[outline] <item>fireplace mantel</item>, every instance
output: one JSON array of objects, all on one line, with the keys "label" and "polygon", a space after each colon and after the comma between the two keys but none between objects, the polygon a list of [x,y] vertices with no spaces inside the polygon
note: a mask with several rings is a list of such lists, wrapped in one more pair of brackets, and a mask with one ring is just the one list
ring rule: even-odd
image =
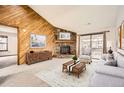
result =
[{"label": "fireplace mantel", "polygon": [[69,43],[73,42],[72,43],[76,41],[73,40],[57,40],[54,42],[59,43],[60,43],[64,42],[62,43],[67,42],[71,42]]}]

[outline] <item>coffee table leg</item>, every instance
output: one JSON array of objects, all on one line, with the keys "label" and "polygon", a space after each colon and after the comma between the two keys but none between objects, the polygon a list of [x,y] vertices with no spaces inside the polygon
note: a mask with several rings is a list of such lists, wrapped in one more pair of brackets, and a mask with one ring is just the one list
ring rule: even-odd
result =
[{"label": "coffee table leg", "polygon": [[78,73],[78,79],[80,74],[81,73]]},{"label": "coffee table leg", "polygon": [[62,68],[62,72],[64,72],[64,65]]},{"label": "coffee table leg", "polygon": [[72,66],[69,66],[69,75],[71,74],[70,71],[70,67]]},{"label": "coffee table leg", "polygon": [[78,77],[79,79],[79,75],[78,73]]}]

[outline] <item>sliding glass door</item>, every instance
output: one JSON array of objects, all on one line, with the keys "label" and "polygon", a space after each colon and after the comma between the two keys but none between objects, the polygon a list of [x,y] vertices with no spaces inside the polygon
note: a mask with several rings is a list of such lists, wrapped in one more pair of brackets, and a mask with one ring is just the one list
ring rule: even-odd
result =
[{"label": "sliding glass door", "polygon": [[84,36],[80,38],[81,42],[80,46],[82,46],[80,48],[81,52],[80,50],[80,55],[86,54],[87,50],[85,49],[91,48],[91,43],[89,42],[91,42],[90,38],[91,40],[90,36]]},{"label": "sliding glass door", "polygon": [[91,57],[96,59],[100,59],[103,52],[103,34],[98,34],[94,35],[90,35],[82,36],[80,38],[80,55],[86,54],[87,51],[88,53],[88,49],[90,49],[91,55]]},{"label": "sliding glass door", "polygon": [[103,34],[100,34],[96,35],[92,35],[92,40],[91,38],[92,47],[91,45],[92,51],[92,58],[96,58],[97,59],[101,58],[101,56],[103,52]]}]

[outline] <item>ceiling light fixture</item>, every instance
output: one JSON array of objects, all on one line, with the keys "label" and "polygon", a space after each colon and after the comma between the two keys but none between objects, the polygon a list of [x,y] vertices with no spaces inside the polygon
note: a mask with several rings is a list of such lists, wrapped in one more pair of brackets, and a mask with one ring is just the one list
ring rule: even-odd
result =
[{"label": "ceiling light fixture", "polygon": [[87,25],[91,25],[91,23],[87,23]]},{"label": "ceiling light fixture", "polygon": [[87,26],[92,24],[89,22],[83,25],[86,25]]}]

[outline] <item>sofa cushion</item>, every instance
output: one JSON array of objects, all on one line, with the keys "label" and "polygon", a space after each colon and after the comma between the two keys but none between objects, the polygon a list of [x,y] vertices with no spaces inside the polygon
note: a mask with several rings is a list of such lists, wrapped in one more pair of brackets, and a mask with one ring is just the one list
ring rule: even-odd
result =
[{"label": "sofa cushion", "polygon": [[117,62],[118,61],[114,60],[110,62],[106,62],[105,65],[112,66],[118,67],[117,66]]},{"label": "sofa cushion", "polygon": [[90,56],[86,55],[80,55],[80,57],[78,58],[83,59],[90,59]]},{"label": "sofa cushion", "polygon": [[117,62],[117,66],[123,68],[124,68],[124,56],[122,56],[122,55],[118,53]]},{"label": "sofa cushion", "polygon": [[91,55],[91,48],[82,48],[82,55]]},{"label": "sofa cushion", "polygon": [[115,77],[122,78],[124,79],[124,74],[121,73],[124,73],[124,69],[122,68],[110,66],[104,65],[98,65],[100,66],[96,66],[95,71],[97,73],[111,76]]}]

